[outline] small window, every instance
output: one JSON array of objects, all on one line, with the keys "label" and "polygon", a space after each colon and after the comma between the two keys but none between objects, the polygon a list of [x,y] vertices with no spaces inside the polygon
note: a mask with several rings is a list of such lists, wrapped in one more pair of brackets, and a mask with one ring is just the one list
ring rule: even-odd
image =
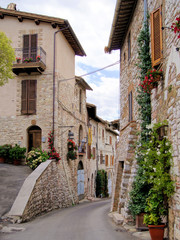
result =
[{"label": "small window", "polygon": [[80,90],[79,95],[79,111],[81,114],[82,110],[82,90]]},{"label": "small window", "polygon": [[132,102],[132,90],[128,95],[128,99],[129,113],[129,121],[130,123],[133,119],[133,115]]},{"label": "small window", "polygon": [[162,20],[161,11],[162,13],[161,7],[151,13],[151,41],[152,59],[152,65],[153,67],[159,64],[161,60],[162,56]]},{"label": "small window", "polygon": [[102,129],[102,138],[104,141],[104,129]]},{"label": "small window", "polygon": [[112,138],[113,137],[109,136],[109,144],[112,145]]},{"label": "small window", "polygon": [[100,164],[103,164],[103,155],[101,150],[100,153]]},{"label": "small window", "polygon": [[128,39],[128,60],[130,60],[131,56],[131,37],[129,32]]},{"label": "small window", "polygon": [[96,157],[96,149],[97,148],[93,147],[93,159],[97,158]]},{"label": "small window", "polygon": [[22,91],[21,100],[21,113],[24,114],[36,114],[36,102],[37,80],[23,80],[22,83]]}]

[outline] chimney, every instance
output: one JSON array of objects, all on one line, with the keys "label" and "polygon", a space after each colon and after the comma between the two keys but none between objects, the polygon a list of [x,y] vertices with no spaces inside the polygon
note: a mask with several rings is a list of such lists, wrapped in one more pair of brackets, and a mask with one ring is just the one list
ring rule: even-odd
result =
[{"label": "chimney", "polygon": [[14,10],[16,10],[16,4],[14,3],[10,3],[9,5],[8,3],[7,9]]}]

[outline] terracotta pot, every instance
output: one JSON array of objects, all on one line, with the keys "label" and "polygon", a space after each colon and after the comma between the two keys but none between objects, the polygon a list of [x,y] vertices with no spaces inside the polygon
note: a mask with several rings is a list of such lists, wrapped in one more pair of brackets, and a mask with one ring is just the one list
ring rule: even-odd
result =
[{"label": "terracotta pot", "polygon": [[164,231],[165,225],[161,224],[163,225],[148,225],[149,230],[151,238],[151,240],[163,240],[164,235]]},{"label": "terracotta pot", "polygon": [[13,161],[14,165],[20,165],[21,160],[20,162],[20,160],[15,160]]},{"label": "terracotta pot", "polygon": [[5,161],[4,157],[0,157],[0,163],[4,163]]}]

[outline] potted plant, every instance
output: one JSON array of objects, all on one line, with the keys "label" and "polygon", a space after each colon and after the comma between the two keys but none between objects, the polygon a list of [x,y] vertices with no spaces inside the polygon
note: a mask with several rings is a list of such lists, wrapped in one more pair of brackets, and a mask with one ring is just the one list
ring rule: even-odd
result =
[{"label": "potted plant", "polygon": [[140,84],[138,85],[141,86],[144,92],[151,94],[151,90],[156,87],[157,87],[158,81],[160,81],[160,77],[162,74],[162,70],[161,70],[152,69],[148,70],[145,76],[144,81]]},{"label": "potted plant", "polygon": [[68,139],[67,146],[68,147],[67,160],[71,159],[72,160],[78,159],[77,158],[77,151],[76,153],[77,147],[75,143],[72,139]]},{"label": "potted plant", "polygon": [[20,57],[16,57],[16,62],[19,64],[21,60],[21,58]]},{"label": "potted plant", "polygon": [[11,148],[9,154],[10,157],[13,161],[14,165],[19,165],[22,159],[23,159],[27,156],[25,156],[26,148],[24,147],[20,147],[20,146],[16,144],[13,148],[12,146],[12,150]]},{"label": "potted plant", "polygon": [[41,59],[41,58],[40,55],[36,56],[36,60],[38,63]]},{"label": "potted plant", "polygon": [[10,161],[9,154],[10,150],[12,147],[13,146],[9,144],[5,144],[5,145],[0,146],[0,162],[2,163],[6,162],[4,163],[9,163]]},{"label": "potted plant", "polygon": [[31,58],[26,58],[22,61],[25,63],[27,63],[32,62],[32,58],[30,57]]},{"label": "potted plant", "polygon": [[151,237],[152,240],[163,240],[165,224],[162,220],[167,216],[168,210],[168,201],[174,192],[174,183],[171,178],[170,171],[172,155],[171,151],[172,147],[171,148],[171,143],[166,136],[159,138],[158,129],[164,125],[167,125],[167,121],[163,123],[158,123],[153,126],[151,130],[151,137],[149,143],[148,141],[145,147],[146,149],[144,152],[145,156],[144,169],[143,174],[147,177],[150,188],[147,200],[146,199],[147,205],[145,209],[146,213],[144,217],[144,221],[146,225],[148,225]]},{"label": "potted plant", "polygon": [[48,153],[45,151],[40,150],[42,149],[35,149],[31,150],[29,153],[28,151],[27,158],[27,165],[33,170],[37,168],[41,163],[46,161],[49,157]]}]

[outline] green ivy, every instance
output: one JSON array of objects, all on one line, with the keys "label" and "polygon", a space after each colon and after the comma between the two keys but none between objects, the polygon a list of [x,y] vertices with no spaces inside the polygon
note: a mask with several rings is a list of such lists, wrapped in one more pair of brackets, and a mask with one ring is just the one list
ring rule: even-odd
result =
[{"label": "green ivy", "polygon": [[[144,151],[143,146],[144,142],[149,142],[149,130],[147,127],[151,122],[151,101],[150,94],[144,92],[143,88],[139,85],[137,88],[138,95],[136,100],[139,106],[139,116],[141,128],[140,137],[136,147],[136,158],[138,166],[137,174],[134,181],[130,194],[129,209],[134,219],[139,213],[145,212],[146,205],[146,200],[148,196],[150,185],[148,182],[147,177],[143,175],[143,171],[144,155],[141,153]],[[149,17],[144,24],[144,25],[139,35],[137,40],[138,46],[138,61],[137,65],[139,69],[140,74],[139,79],[140,77],[140,83],[142,83],[148,70],[151,68],[150,42],[149,27]]]}]

